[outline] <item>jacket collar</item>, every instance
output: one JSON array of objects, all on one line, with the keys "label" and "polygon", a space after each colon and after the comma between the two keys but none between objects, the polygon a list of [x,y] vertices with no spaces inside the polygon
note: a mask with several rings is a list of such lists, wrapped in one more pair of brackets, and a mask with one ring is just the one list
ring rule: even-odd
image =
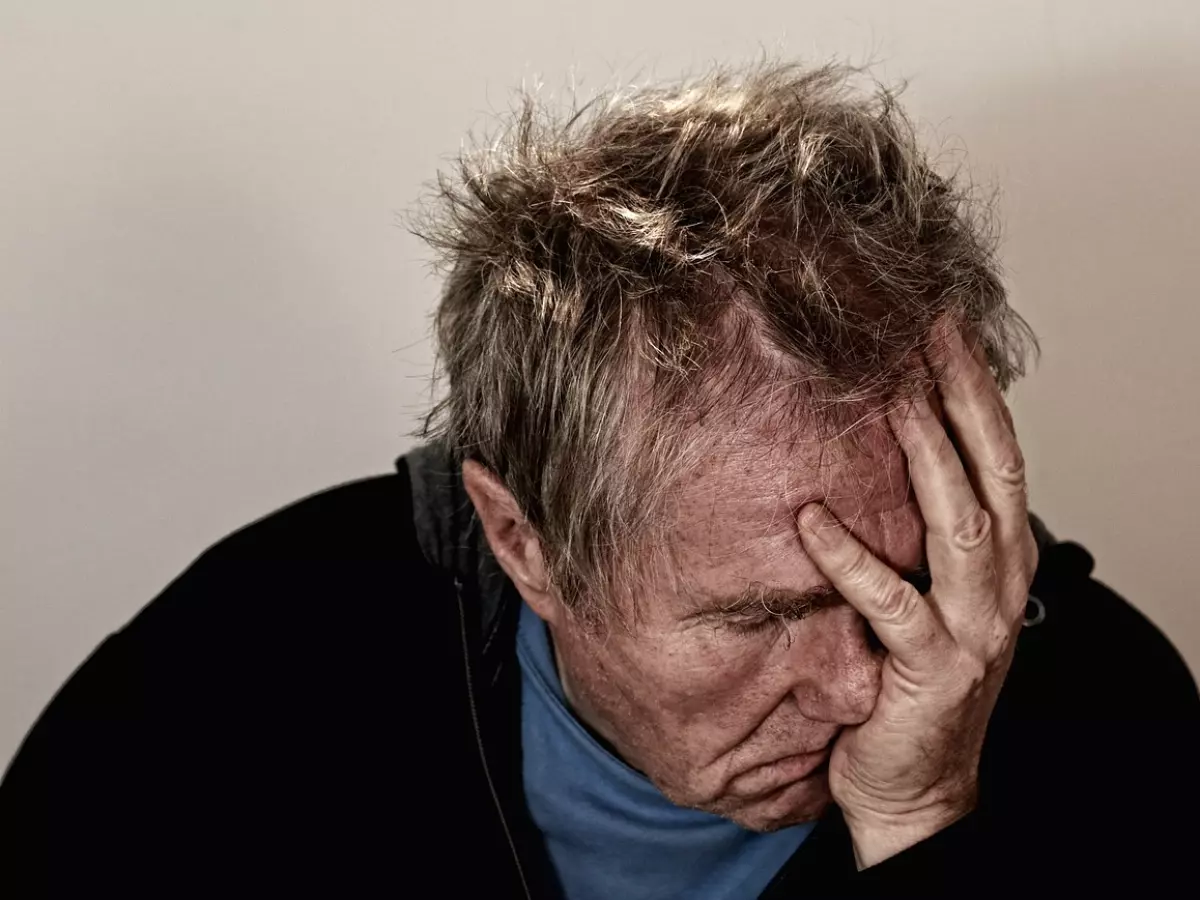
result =
[{"label": "jacket collar", "polygon": [[471,637],[476,650],[473,666],[474,682],[482,689],[495,685],[512,642],[504,639],[508,631],[515,632],[521,597],[492,554],[477,514],[463,483],[462,469],[442,442],[436,441],[415,448],[395,462],[398,470],[407,469],[412,491],[413,517],[418,542],[427,561],[454,580],[472,626],[479,628]]}]

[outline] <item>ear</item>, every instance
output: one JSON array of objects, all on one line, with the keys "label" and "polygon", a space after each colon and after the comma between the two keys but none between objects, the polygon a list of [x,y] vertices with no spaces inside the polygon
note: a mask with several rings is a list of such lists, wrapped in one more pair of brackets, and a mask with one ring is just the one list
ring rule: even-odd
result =
[{"label": "ear", "polygon": [[512,494],[492,472],[475,460],[464,460],[462,468],[464,485],[479,517],[493,555],[525,600],[538,616],[549,623],[555,623],[562,613],[557,596],[551,588],[537,534],[525,518]]}]

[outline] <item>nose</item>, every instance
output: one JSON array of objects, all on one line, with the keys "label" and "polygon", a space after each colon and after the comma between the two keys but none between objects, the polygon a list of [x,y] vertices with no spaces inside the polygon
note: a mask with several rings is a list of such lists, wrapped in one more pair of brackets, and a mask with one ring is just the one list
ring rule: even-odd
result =
[{"label": "nose", "polygon": [[881,681],[882,656],[872,645],[866,620],[846,603],[822,611],[821,617],[828,617],[815,632],[812,642],[802,641],[791,649],[796,655],[796,684],[794,692],[802,711],[811,720],[840,725],[859,725],[870,717],[879,693]]}]

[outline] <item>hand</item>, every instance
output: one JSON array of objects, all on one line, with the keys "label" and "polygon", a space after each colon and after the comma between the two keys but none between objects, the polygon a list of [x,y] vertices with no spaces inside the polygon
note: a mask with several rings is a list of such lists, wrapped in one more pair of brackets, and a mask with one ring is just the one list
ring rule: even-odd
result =
[{"label": "hand", "polygon": [[1010,663],[1037,560],[1037,547],[1028,522],[1023,459],[1005,402],[979,351],[973,355],[956,329],[943,328],[944,358],[930,361],[946,365],[941,401],[960,448],[958,452],[926,399],[908,403],[888,416],[906,455],[913,489],[926,526],[926,553],[933,587],[924,595],[874,556],[820,504],[808,504],[799,515],[804,549],[841,595],[865,617],[888,652],[883,665],[881,690],[870,719],[843,731],[833,748],[829,772],[830,791],[846,818],[860,870],[925,839],[971,811],[976,803],[979,758],[988,722]]}]

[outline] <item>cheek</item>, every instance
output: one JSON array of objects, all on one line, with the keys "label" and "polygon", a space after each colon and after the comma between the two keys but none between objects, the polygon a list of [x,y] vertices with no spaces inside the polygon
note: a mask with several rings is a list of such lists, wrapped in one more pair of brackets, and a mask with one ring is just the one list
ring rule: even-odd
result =
[{"label": "cheek", "polygon": [[659,670],[655,679],[664,700],[683,718],[703,717],[738,702],[761,675],[765,661],[765,642],[733,636],[708,626],[701,626],[684,633],[667,636],[659,642],[660,651],[654,655]]},{"label": "cheek", "polygon": [[609,646],[602,664],[610,681],[620,681],[627,705],[637,710],[638,719],[652,727],[657,741],[678,747],[689,744],[698,753],[711,746],[728,745],[730,732],[747,733],[770,712],[764,684],[771,639],[731,636],[705,625],[680,633],[641,638],[634,644],[619,647]]}]

